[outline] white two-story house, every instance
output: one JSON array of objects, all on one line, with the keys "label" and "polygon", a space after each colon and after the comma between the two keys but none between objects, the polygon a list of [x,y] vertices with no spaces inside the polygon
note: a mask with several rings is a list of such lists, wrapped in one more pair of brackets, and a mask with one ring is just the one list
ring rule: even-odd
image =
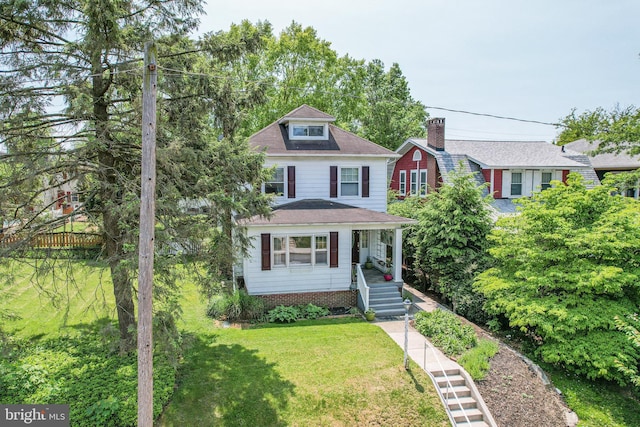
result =
[{"label": "white two-story house", "polygon": [[369,286],[360,266],[370,257],[378,270],[390,272],[395,282],[402,283],[402,226],[413,220],[387,214],[387,161],[399,156],[394,152],[339,128],[333,124],[336,118],[309,106],[303,105],[252,136],[249,143],[255,150],[266,153],[266,168],[276,167],[272,178],[261,191],[275,195],[272,218],[254,217],[241,221],[254,244],[251,252],[236,269],[235,273],[250,295],[260,295],[269,306],[312,303],[332,307],[358,306],[369,308]]}]

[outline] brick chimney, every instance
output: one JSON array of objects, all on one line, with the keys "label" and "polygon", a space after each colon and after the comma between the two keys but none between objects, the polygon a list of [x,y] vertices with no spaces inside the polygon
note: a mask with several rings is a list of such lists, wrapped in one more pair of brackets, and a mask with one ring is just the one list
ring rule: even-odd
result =
[{"label": "brick chimney", "polygon": [[427,121],[427,145],[432,148],[438,151],[444,151],[445,147],[445,138],[444,134],[445,130],[445,118],[434,118]]}]

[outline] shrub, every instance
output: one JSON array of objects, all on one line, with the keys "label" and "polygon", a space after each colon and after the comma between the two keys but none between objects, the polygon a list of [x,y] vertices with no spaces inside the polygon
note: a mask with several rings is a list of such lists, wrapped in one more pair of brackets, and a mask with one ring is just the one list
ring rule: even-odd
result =
[{"label": "shrub", "polygon": [[269,322],[278,323],[289,323],[294,322],[301,318],[301,313],[300,309],[296,306],[289,306],[279,305],[273,309],[268,312],[268,318]]},{"label": "shrub", "polygon": [[449,356],[456,356],[461,354],[467,349],[471,348],[477,344],[477,338],[475,332],[471,326],[467,325],[463,325],[456,315],[448,311],[437,309],[430,312],[420,311],[415,316],[415,328],[422,334],[429,338],[433,344]]},{"label": "shrub", "polygon": [[498,352],[499,348],[498,344],[496,342],[485,339],[484,340],[480,340],[476,346],[466,351],[458,360],[458,361],[471,376],[475,380],[480,380],[484,379],[490,368],[489,360]]},{"label": "shrub", "polygon": [[330,314],[329,308],[321,307],[310,303],[305,306],[301,306],[301,317],[307,319],[316,319]]},{"label": "shrub", "polygon": [[231,294],[224,294],[214,295],[210,300],[207,309],[207,315],[215,319],[220,320],[238,321],[239,320],[256,320],[262,318],[265,312],[264,303],[262,299],[256,296],[248,295],[245,291],[239,290]]},{"label": "shrub", "polygon": [[[74,426],[113,426],[122,427],[135,426],[137,419],[137,358],[135,354],[120,357],[110,351],[111,345],[106,344],[95,328],[79,336],[67,336],[44,340],[35,343],[25,342],[9,357],[0,359],[0,402],[7,404],[22,404],[29,402],[48,404],[66,402],[70,403],[70,416]],[[156,352],[153,359],[154,396],[153,413],[156,418],[168,402],[174,390],[176,371],[164,354]]]}]

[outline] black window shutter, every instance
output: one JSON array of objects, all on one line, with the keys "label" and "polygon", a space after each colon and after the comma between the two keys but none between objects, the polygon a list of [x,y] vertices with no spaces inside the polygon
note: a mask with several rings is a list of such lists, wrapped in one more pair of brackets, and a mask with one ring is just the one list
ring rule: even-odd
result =
[{"label": "black window shutter", "polygon": [[337,166],[330,166],[330,197],[333,198],[337,198],[338,196],[338,170]]},{"label": "black window shutter", "polygon": [[296,196],[296,183],[295,166],[288,166],[287,170],[288,180],[288,198],[295,198]]},{"label": "black window shutter", "polygon": [[330,253],[330,268],[338,268],[338,232],[330,232],[330,243],[329,247]]},{"label": "black window shutter", "polygon": [[270,234],[268,233],[262,233],[261,236],[261,263],[263,271],[267,270],[271,270],[271,249],[270,245],[271,241]]},{"label": "black window shutter", "polygon": [[369,197],[369,191],[370,181],[369,177],[370,173],[369,166],[363,166],[362,169],[362,197]]}]

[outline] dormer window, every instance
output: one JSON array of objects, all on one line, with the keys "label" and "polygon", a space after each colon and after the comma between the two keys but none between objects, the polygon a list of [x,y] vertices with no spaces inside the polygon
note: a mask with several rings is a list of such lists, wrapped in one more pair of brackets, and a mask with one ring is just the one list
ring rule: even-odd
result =
[{"label": "dormer window", "polygon": [[291,123],[289,127],[289,135],[290,139],[295,140],[305,139],[318,140],[322,140],[327,139],[327,125],[325,124],[294,123]]}]

